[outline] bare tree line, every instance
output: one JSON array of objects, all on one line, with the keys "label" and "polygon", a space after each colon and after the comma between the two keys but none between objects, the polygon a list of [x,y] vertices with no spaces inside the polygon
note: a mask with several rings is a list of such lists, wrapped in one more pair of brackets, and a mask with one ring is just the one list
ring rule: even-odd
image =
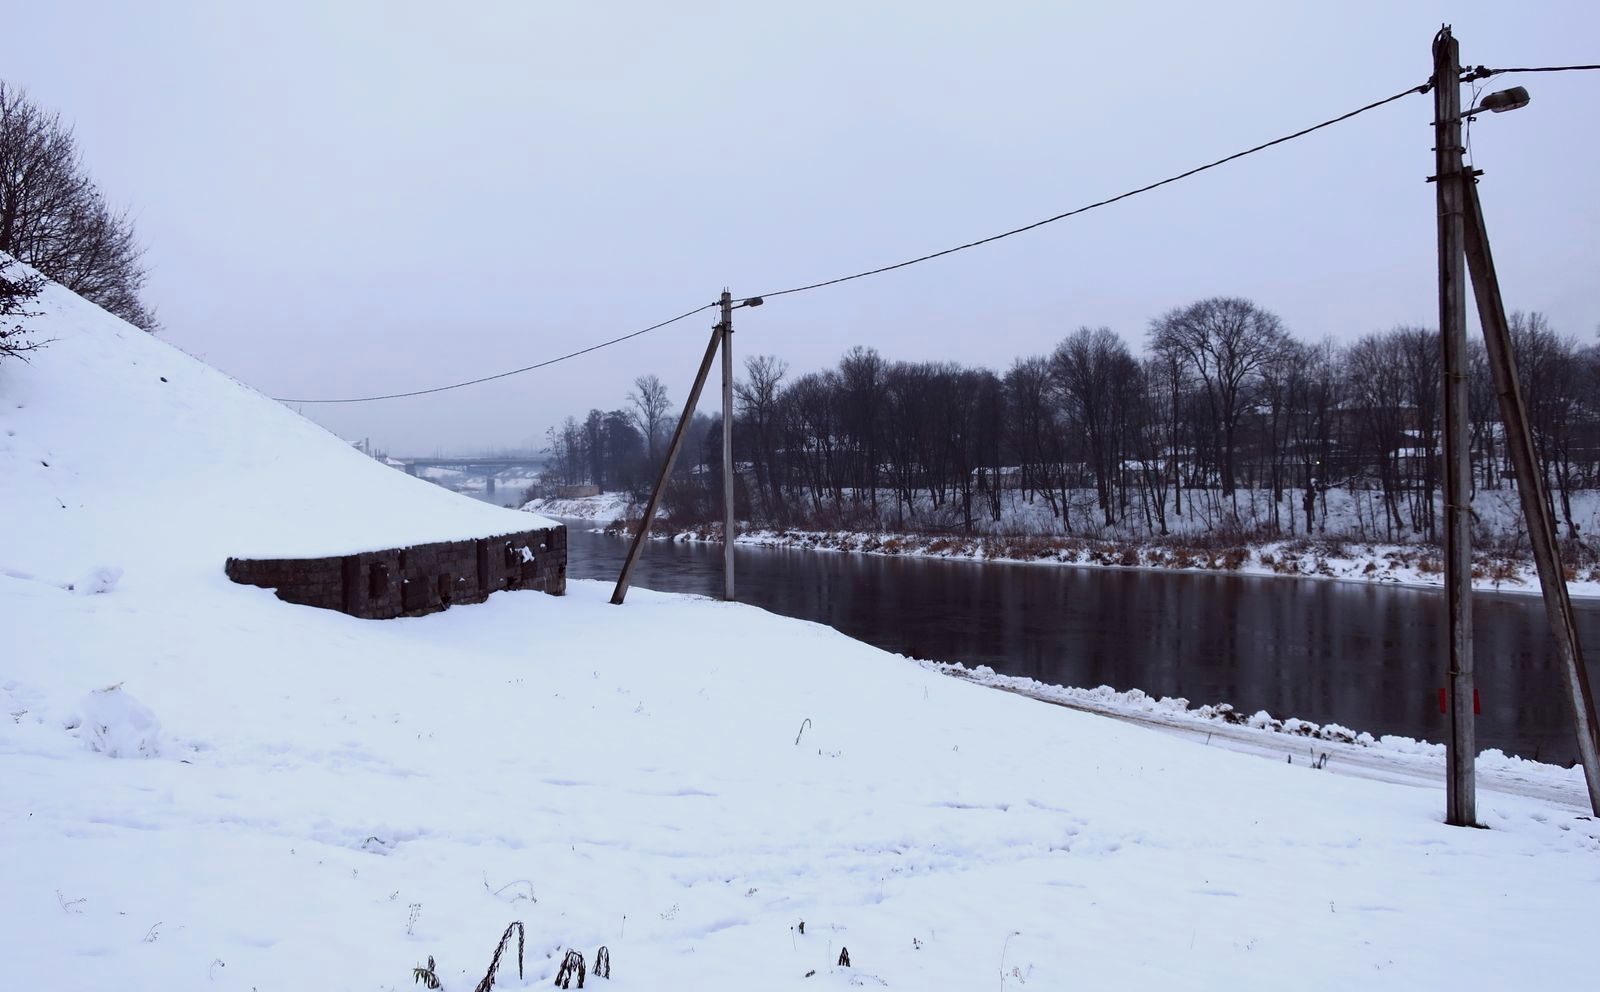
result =
[{"label": "bare tree line", "polygon": [[74,135],[57,114],[44,111],[21,90],[0,81],[0,251],[35,268],[45,276],[143,329],[153,331],[158,327],[154,312],[141,301],[140,294],[146,278],[142,251],[127,213],[113,210],[85,171]]},{"label": "bare tree line", "polygon": [[[973,529],[1002,519],[1003,496],[1042,503],[1067,534],[1119,528],[1166,536],[1183,520],[1205,520],[1209,529],[1241,528],[1240,497],[1265,496],[1269,510],[1255,524],[1274,534],[1314,534],[1326,517],[1328,492],[1341,488],[1373,494],[1382,518],[1374,523],[1389,540],[1437,538],[1441,435],[1439,344],[1433,329],[1406,326],[1368,334],[1348,344],[1301,342],[1270,312],[1245,299],[1216,297],[1169,311],[1150,322],[1140,354],[1109,327],[1079,327],[1048,354],[1020,357],[1004,372],[946,362],[896,362],[862,346],[845,353],[836,367],[797,375],[772,355],[749,357],[736,390],[735,450],[740,518],[765,525]],[[1584,345],[1553,330],[1540,313],[1512,317],[1513,334],[1543,471],[1569,538],[1579,537],[1571,495],[1600,484],[1600,345]],[[646,391],[642,378],[629,398],[633,409],[572,420],[550,436],[561,480],[646,490],[665,447],[645,440],[668,432],[666,391]],[[711,520],[720,515],[718,419],[698,415],[667,502],[678,521]],[[1471,388],[1473,482],[1481,490],[1509,486],[1496,401],[1481,346],[1474,346]],[[607,424],[632,430],[622,449],[637,459],[625,481],[607,457],[618,449]]]},{"label": "bare tree line", "polygon": [[[552,460],[546,474],[561,484],[591,483],[607,490],[643,493],[654,480],[675,423],[671,420],[671,404],[666,387],[655,374],[637,376],[624,406],[610,411],[592,409],[582,420],[570,416],[546,432],[547,450]],[[711,420],[697,413],[695,430],[690,433],[689,457],[702,464],[709,453],[703,448]]]}]

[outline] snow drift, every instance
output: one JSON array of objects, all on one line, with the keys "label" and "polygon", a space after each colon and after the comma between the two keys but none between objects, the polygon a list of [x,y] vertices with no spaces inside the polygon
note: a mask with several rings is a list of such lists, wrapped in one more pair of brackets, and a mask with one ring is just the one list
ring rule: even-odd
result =
[{"label": "snow drift", "polygon": [[80,714],[69,721],[68,728],[76,731],[90,750],[113,758],[154,757],[161,753],[161,725],[151,710],[122,689],[120,684],[89,692],[80,703]]}]

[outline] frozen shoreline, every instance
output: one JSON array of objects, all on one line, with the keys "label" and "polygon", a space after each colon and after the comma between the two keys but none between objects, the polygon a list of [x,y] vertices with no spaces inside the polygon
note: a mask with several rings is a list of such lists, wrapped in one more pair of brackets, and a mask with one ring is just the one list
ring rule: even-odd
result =
[{"label": "frozen shoreline", "polygon": [[[1107,686],[1083,688],[1046,683],[1028,677],[1001,675],[987,665],[967,666],[959,663],[924,661],[923,667],[952,677],[1061,706],[1195,737],[1203,734],[1208,746],[1216,736],[1218,745],[1234,750],[1308,763],[1344,774],[1443,787],[1445,745],[1398,735],[1375,736],[1333,723],[1321,724],[1293,717],[1278,719],[1262,709],[1249,715],[1226,703],[1192,706],[1187,698],[1155,697],[1137,689],[1119,691]],[[1587,812],[1588,800],[1581,766],[1568,767],[1509,755],[1498,749],[1486,749],[1477,755],[1476,766],[1483,788],[1559,802]]]},{"label": "frozen shoreline", "polygon": [[[1197,548],[1171,543],[1126,543],[1030,535],[943,535],[756,529],[737,535],[737,545],[987,564],[1015,564],[1329,580],[1412,589],[1443,590],[1444,580],[1439,549],[1423,545],[1277,540],[1230,548]],[[1474,591],[1493,594],[1540,595],[1541,591],[1533,563],[1479,554],[1475,560]],[[1600,600],[1600,573],[1586,569],[1566,582],[1572,599]],[[720,527],[652,534],[652,540],[721,543]],[[1330,548],[1360,548],[1360,554],[1331,554]],[[596,533],[614,533],[609,525],[593,528]]]}]

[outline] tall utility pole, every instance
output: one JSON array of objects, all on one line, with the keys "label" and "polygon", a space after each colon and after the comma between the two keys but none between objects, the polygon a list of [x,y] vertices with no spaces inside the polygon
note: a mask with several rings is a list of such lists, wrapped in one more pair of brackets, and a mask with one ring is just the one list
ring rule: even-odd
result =
[{"label": "tall utility pole", "polygon": [[1444,435],[1445,566],[1449,636],[1447,678],[1448,735],[1447,740],[1447,824],[1475,826],[1475,712],[1471,597],[1470,470],[1465,318],[1466,306],[1464,239],[1465,176],[1462,159],[1459,49],[1449,26],[1443,26],[1433,41],[1433,72],[1438,233],[1439,317],[1442,343]]},{"label": "tall utility pole", "polygon": [[732,307],[732,300],[729,290],[725,288],[720,297],[721,329],[723,443],[722,448],[724,520],[724,598],[729,601],[735,600],[734,544],[735,530],[733,439],[733,412]]}]

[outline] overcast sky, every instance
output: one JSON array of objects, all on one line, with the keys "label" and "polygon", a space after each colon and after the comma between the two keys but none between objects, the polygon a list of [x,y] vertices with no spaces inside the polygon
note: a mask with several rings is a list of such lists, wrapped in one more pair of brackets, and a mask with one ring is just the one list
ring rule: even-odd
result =
[{"label": "overcast sky", "polygon": [[[0,73],[75,125],[91,174],[138,219],[165,339],[273,396],[357,395],[426,387],[523,365],[641,327],[713,299],[725,284],[741,297],[852,272],[994,233],[1172,174],[1424,81],[1433,31],[1452,21],[1467,64],[1534,65],[1600,61],[1600,3],[1465,3],[830,3],[98,3],[6,1]],[[1403,323],[1436,324],[1430,98],[1417,96],[1234,165],[989,247],[737,313],[736,355],[776,353],[799,372],[830,364],[851,345],[870,344],[890,358],[957,360],[1005,369],[1015,356],[1046,351],[1074,326],[1107,324],[1139,347],[1150,317],[1208,294],[1245,295],[1279,314],[1299,337],[1343,339]],[[1530,108],[1477,121],[1471,143],[1508,307],[1544,310],[1558,329],[1591,340],[1600,324],[1600,72],[1497,78],[1532,91]],[[414,454],[532,443],[561,415],[621,405],[634,375],[658,372],[681,403],[712,322],[710,314],[553,368],[432,397],[303,411],[343,436]]]}]

